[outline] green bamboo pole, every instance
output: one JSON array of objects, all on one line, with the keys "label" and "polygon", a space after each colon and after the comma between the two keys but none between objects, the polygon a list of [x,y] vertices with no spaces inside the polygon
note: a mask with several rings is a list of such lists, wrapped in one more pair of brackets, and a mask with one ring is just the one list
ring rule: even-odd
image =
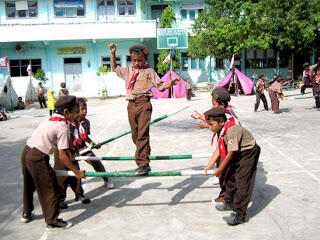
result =
[{"label": "green bamboo pole", "polygon": [[[187,108],[191,106],[189,105],[190,106],[186,106],[180,109],[175,111],[168,114],[166,114],[162,116],[151,121],[149,125],[151,125],[160,121],[164,119],[181,111],[182,111]],[[121,134],[106,140],[100,143],[102,145],[106,144],[117,139],[130,133],[131,133],[131,130],[129,130]],[[97,147],[95,145],[80,152],[80,154],[83,154],[88,152]]]},{"label": "green bamboo pole", "polygon": [[[86,172],[83,174],[87,177],[137,177],[141,176],[148,177],[172,176],[185,176],[200,175],[204,175],[204,171],[202,170],[184,170],[180,171],[174,171],[154,172],[150,172],[146,175],[138,175],[137,173],[133,172]],[[75,175],[72,171],[60,170],[55,170],[57,176],[75,176]],[[208,175],[212,175],[214,170],[210,170],[206,172]]]},{"label": "green bamboo pole", "polygon": [[[301,96],[301,93],[297,93],[299,94],[295,94],[285,95],[285,97],[297,96]],[[308,93],[304,93],[307,94],[312,93],[310,92],[306,92]]]},{"label": "green bamboo pole", "polygon": [[[194,154],[180,155],[176,155],[156,156],[149,156],[149,160],[173,160],[186,159],[205,158],[211,158],[212,154],[213,153],[201,153],[199,154]],[[104,156],[100,157],[96,156],[78,156],[80,157],[75,157],[75,160],[81,161],[82,160],[99,161],[103,160],[116,161],[120,161],[135,160],[135,157],[133,156],[120,156],[122,157],[114,156],[107,156],[109,157]]]},{"label": "green bamboo pole", "polygon": [[[302,99],[315,98],[317,96],[312,96],[308,97],[297,97],[294,99]],[[319,94],[318,96],[320,96]]]}]

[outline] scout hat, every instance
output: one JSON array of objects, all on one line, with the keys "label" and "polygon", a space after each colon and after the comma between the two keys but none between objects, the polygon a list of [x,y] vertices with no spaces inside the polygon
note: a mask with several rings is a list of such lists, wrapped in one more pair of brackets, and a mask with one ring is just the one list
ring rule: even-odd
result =
[{"label": "scout hat", "polygon": [[276,79],[277,82],[283,81],[284,80],[282,76],[278,76]]},{"label": "scout hat", "polygon": [[69,96],[60,96],[55,104],[56,105],[54,105],[57,110],[60,109],[64,109],[75,106],[76,102],[76,97],[71,95],[67,95]]},{"label": "scout hat", "polygon": [[216,107],[212,108],[204,113],[205,119],[208,120],[209,118],[213,118],[224,117],[226,112],[226,109],[224,108],[219,107]]},{"label": "scout hat", "polygon": [[309,64],[310,63],[306,62],[303,64],[303,68],[306,68],[304,67],[309,66]]},{"label": "scout hat", "polygon": [[263,77],[265,75],[262,73],[258,75],[258,77],[259,79]]},{"label": "scout hat", "polygon": [[222,87],[218,87],[214,89],[211,94],[213,98],[214,97],[217,100],[226,101],[224,102],[229,102],[231,100],[230,95],[226,89]]}]

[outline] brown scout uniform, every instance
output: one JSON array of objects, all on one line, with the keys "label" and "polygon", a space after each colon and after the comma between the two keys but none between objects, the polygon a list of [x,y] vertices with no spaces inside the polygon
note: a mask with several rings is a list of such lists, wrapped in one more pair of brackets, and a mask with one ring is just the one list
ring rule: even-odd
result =
[{"label": "brown scout uniform", "polygon": [[234,152],[233,156],[225,170],[227,172],[225,176],[225,185],[226,191],[224,197],[225,203],[238,213],[243,220],[245,219],[247,207],[250,200],[254,185],[256,173],[257,165],[260,153],[260,148],[251,134],[244,128],[238,125],[233,125],[228,129],[223,137],[224,142],[227,148],[227,152]]},{"label": "brown scout uniform", "polygon": [[264,105],[265,110],[268,111],[268,104],[264,93],[265,87],[264,81],[261,79],[260,78],[257,82],[256,87],[256,103],[254,108],[254,112],[255,110],[256,112],[259,107],[260,103],[260,99],[261,99]]},{"label": "brown scout uniform", "polygon": [[57,221],[59,213],[59,200],[60,190],[55,173],[49,163],[49,155],[60,149],[69,149],[69,137],[70,133],[68,125],[62,121],[50,121],[46,120],[40,124],[32,134],[32,135],[27,141],[27,145],[23,150],[21,159],[24,182],[23,205],[23,212],[30,215],[34,208],[33,203],[33,194],[35,190],[38,192],[38,196],[45,220],[47,224],[55,224]]},{"label": "brown scout uniform", "polygon": [[129,82],[134,72],[131,67],[117,67],[116,70],[117,76],[118,76],[125,80],[126,94],[126,98],[129,102],[127,107],[129,122],[131,128],[132,134],[132,139],[136,147],[135,157],[136,163],[139,167],[148,166],[150,161],[149,158],[151,150],[149,142],[149,124],[151,120],[152,108],[149,98],[153,96],[151,89],[155,87],[160,91],[165,91],[164,86],[166,83],[162,81],[154,70],[150,68],[141,69],[132,88],[128,89]]},{"label": "brown scout uniform", "polygon": [[278,113],[279,111],[279,101],[278,97],[281,93],[282,95],[282,87],[280,83],[276,81],[271,85],[269,92],[269,94],[271,102],[272,110],[274,113]]},{"label": "brown scout uniform", "polygon": [[[86,160],[86,162],[90,164],[94,169],[97,172],[106,172],[106,171],[101,161],[94,161]],[[82,125],[86,133],[86,135],[90,135],[90,122],[89,120],[85,118],[85,119],[81,121],[83,122]],[[80,137],[81,145],[80,143],[80,147],[79,145],[80,151],[88,147],[87,146],[86,147],[85,140]],[[82,156],[95,156],[95,154],[91,151],[90,151],[86,153],[81,155]],[[108,177],[102,177],[106,184],[108,181]]]}]

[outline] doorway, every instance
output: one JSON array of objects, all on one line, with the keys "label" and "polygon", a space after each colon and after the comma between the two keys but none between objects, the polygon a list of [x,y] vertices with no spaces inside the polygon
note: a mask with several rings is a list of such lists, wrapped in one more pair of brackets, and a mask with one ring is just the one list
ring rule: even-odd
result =
[{"label": "doorway", "polygon": [[82,90],[82,69],[81,58],[65,58],[64,61],[64,69],[66,88],[71,92],[81,92]]}]

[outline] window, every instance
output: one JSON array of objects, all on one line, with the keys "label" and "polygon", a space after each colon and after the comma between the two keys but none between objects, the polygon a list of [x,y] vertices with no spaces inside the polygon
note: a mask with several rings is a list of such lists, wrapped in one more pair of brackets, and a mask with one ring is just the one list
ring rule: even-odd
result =
[{"label": "window", "polygon": [[121,16],[134,16],[136,13],[136,1],[134,0],[119,0],[117,1],[118,15]]},{"label": "window", "polygon": [[[111,71],[111,57],[102,57],[102,66],[108,66],[110,69]],[[116,65],[121,67],[121,57],[116,57]]]},{"label": "window", "polygon": [[[15,77],[28,76],[27,69],[30,59],[25,59],[21,60],[10,60],[10,72],[12,77]],[[31,59],[31,69],[34,74],[38,69],[41,69],[41,59]]]},{"label": "window", "polygon": [[60,18],[65,18],[84,17],[85,15],[85,0],[54,0],[54,11],[55,17]]},{"label": "window", "polygon": [[203,58],[192,58],[187,55],[187,53],[182,53],[181,56],[182,69],[183,71],[194,70],[200,70],[205,69],[205,59]]},{"label": "window", "polygon": [[224,69],[224,59],[220,58],[215,58],[215,69]]},{"label": "window", "polygon": [[38,16],[38,1],[32,0],[34,1],[28,0],[20,0],[18,1],[7,1],[5,2],[6,14],[7,18],[37,18]]},{"label": "window", "polygon": [[192,20],[196,19],[202,10],[203,9],[185,9],[181,8],[183,9],[180,12],[181,16],[181,20]]},{"label": "window", "polygon": [[259,49],[255,50],[250,50],[246,52],[246,68],[252,68],[250,69],[257,68],[272,68],[276,67],[276,62],[275,51],[274,49],[270,49],[264,50]]},{"label": "window", "polygon": [[132,65],[131,56],[126,56],[126,66],[129,67]]},{"label": "window", "polygon": [[98,16],[100,17],[113,16],[115,15],[115,5],[114,0],[99,0],[97,1],[98,5],[97,8],[98,12]]},{"label": "window", "polygon": [[163,12],[168,6],[169,5],[152,5],[151,8],[151,19],[153,20],[157,20],[161,21],[161,16]]}]

